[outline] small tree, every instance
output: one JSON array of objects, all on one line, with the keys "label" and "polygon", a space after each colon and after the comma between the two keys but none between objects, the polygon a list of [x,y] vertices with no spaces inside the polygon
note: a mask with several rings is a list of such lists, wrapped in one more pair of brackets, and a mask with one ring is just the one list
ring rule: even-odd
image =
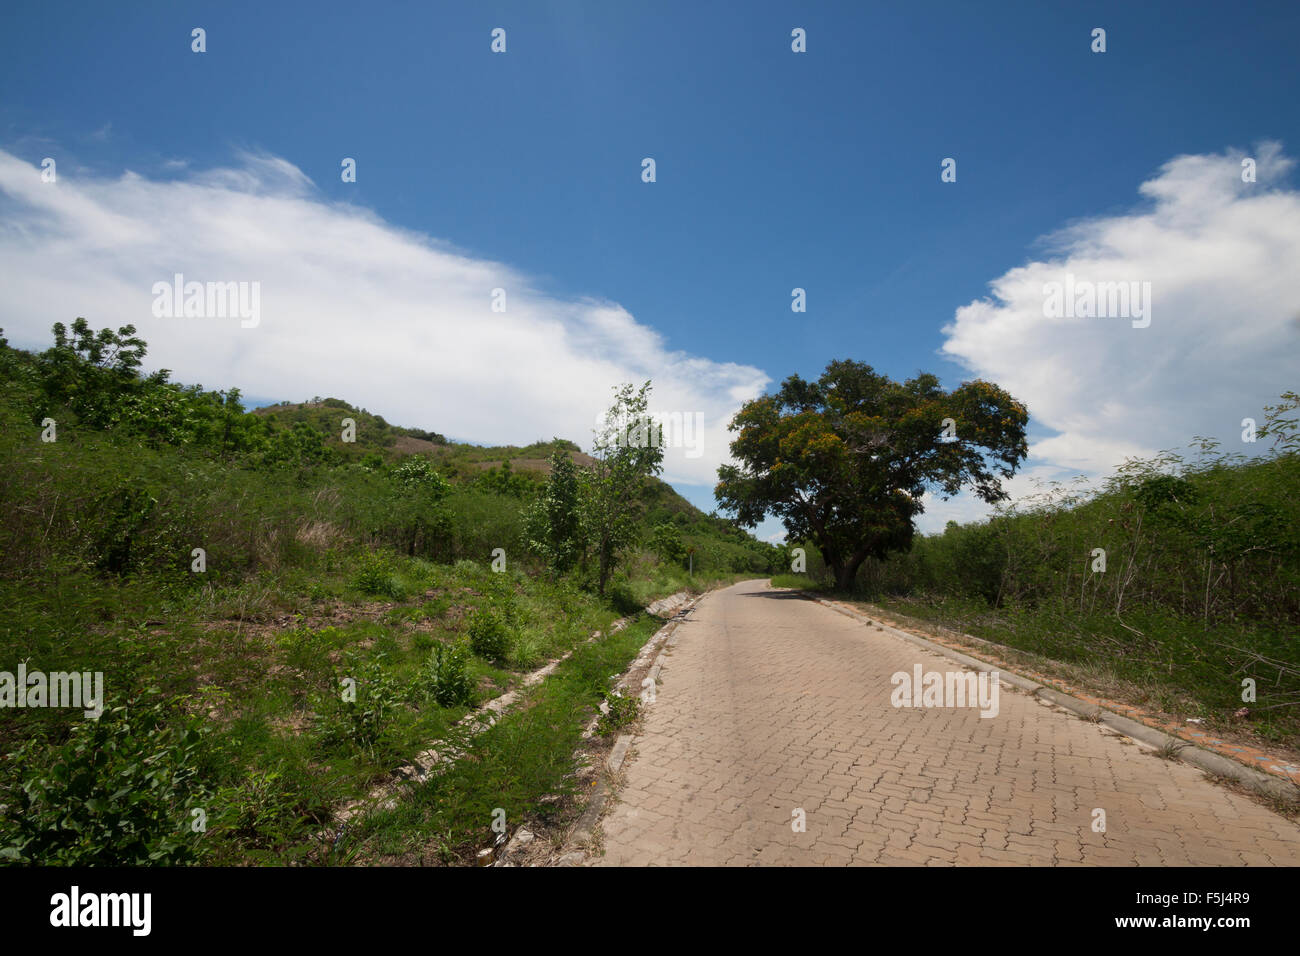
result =
[{"label": "small tree", "polygon": [[305,422],[297,421],[290,428],[277,430],[272,435],[261,460],[264,465],[294,468],[302,468],[331,463],[337,459],[337,452],[327,446],[323,435]]},{"label": "small tree", "polygon": [[581,481],[584,525],[596,559],[598,592],[603,595],[610,576],[626,549],[637,541],[637,522],[641,507],[639,499],[646,479],[661,472],[664,451],[661,432],[647,411],[651,384],[648,380],[636,391],[630,383],[615,389],[615,402],[608,410],[600,428],[594,432],[593,449],[594,462],[591,470],[583,473]]},{"label": "small tree", "polygon": [[551,570],[557,573],[565,573],[573,568],[577,562],[585,557],[587,545],[582,521],[578,470],[572,458],[566,451],[556,450],[550,460],[550,473],[542,495],[529,510],[526,517],[526,525],[530,546],[544,559]]},{"label": "small tree", "polygon": [[527,499],[535,494],[537,486],[526,474],[514,473],[511,462],[507,457],[500,466],[486,470],[475,480],[477,485],[491,492],[505,496]]},{"label": "small tree", "polygon": [[409,492],[415,493],[435,501],[444,499],[452,491],[449,482],[438,473],[428,458],[418,455],[413,455],[406,458],[392,470],[391,476],[394,481]]},{"label": "small tree", "polygon": [[680,532],[676,526],[665,522],[656,527],[652,533],[650,540],[650,547],[666,562],[676,564],[685,556],[686,550]]},{"label": "small tree", "polygon": [[[84,317],[77,317],[70,330],[61,321],[53,324],[54,345],[39,356],[39,365],[43,389],[49,407],[67,406],[85,426],[109,429],[118,423],[124,401],[140,388],[139,370],[146,351],[146,343],[135,334],[135,326],[127,325],[114,332],[110,329],[92,330]],[[158,372],[151,381],[155,384],[165,381],[169,372]]]},{"label": "small tree", "polygon": [[1259,437],[1272,437],[1276,451],[1280,454],[1286,454],[1300,452],[1300,415],[1288,414],[1296,412],[1300,407],[1300,394],[1294,391],[1284,391],[1277,404],[1265,406],[1266,422],[1258,431]]}]

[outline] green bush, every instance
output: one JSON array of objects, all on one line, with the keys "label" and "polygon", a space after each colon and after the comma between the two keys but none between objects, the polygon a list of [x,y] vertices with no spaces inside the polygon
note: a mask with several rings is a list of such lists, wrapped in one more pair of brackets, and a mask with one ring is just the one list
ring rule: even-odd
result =
[{"label": "green bush", "polygon": [[504,549],[510,562],[515,565],[526,552],[525,513],[527,504],[519,498],[471,487],[457,490],[445,502],[449,515],[449,541],[446,554],[440,555],[448,560],[467,559],[479,562],[489,562],[496,547]]},{"label": "green bush", "polygon": [[462,641],[449,644],[439,643],[435,644],[426,664],[423,679],[427,695],[442,707],[473,706],[475,694],[475,681],[469,670],[470,652]]},{"label": "green bush", "polygon": [[527,669],[536,666],[542,659],[542,645],[540,640],[536,635],[528,634],[521,634],[516,637],[511,652],[511,662],[516,668]]},{"label": "green bush", "polygon": [[487,660],[497,663],[505,662],[510,652],[511,640],[510,628],[499,609],[495,605],[488,604],[479,607],[471,614],[467,628],[471,647],[474,653]]},{"label": "green bush", "polygon": [[649,539],[649,545],[660,557],[666,563],[675,564],[680,562],[686,554],[686,547],[682,539],[679,529],[674,525],[664,522],[655,527]]},{"label": "green bush", "polygon": [[156,701],[119,706],[105,711],[98,719],[75,723],[65,744],[51,749],[46,740],[35,739],[23,745],[12,757],[19,786],[6,797],[7,808],[0,822],[0,858],[24,864],[57,865],[176,865],[196,862],[202,854],[199,834],[192,831],[192,810],[203,808],[208,795],[199,774],[206,741],[197,719],[173,719],[180,701]]},{"label": "green bush", "polygon": [[318,710],[322,742],[329,746],[344,744],[350,745],[374,757],[382,748],[395,711],[405,703],[405,690],[385,665],[387,655],[381,651],[360,665],[353,659],[352,673],[341,675],[355,679],[355,700],[332,698]]},{"label": "green bush", "polygon": [[428,458],[416,455],[407,458],[393,469],[391,474],[394,481],[408,491],[417,493],[423,497],[434,500],[441,500],[451,492],[451,485],[436,471]]},{"label": "green bush", "polygon": [[611,692],[602,696],[608,708],[606,712],[602,713],[597,722],[597,733],[602,736],[606,736],[635,722],[640,714],[640,701],[636,696],[627,697],[620,694]]},{"label": "green bush", "polygon": [[158,502],[149,489],[138,487],[120,487],[101,499],[95,510],[101,517],[97,528],[93,530],[95,563],[100,570],[124,575],[136,569],[141,562],[141,537]]},{"label": "green bush", "polygon": [[222,792],[222,799],[227,808],[226,818],[232,835],[244,846],[251,848],[264,848],[273,846],[301,827],[302,807],[292,784],[281,768],[250,771],[237,785]]},{"label": "green bush", "polygon": [[642,608],[630,580],[626,577],[620,575],[613,580],[607,588],[607,596],[611,604],[619,613],[627,615],[639,612]]},{"label": "green bush", "polygon": [[406,589],[393,570],[391,563],[384,556],[372,552],[363,557],[353,581],[353,586],[364,593],[388,597],[394,600],[403,600],[406,595]]}]

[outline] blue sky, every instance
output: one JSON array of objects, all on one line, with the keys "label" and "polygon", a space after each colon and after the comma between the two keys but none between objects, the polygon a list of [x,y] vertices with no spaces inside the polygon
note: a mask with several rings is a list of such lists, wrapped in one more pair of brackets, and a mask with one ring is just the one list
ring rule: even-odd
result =
[{"label": "blue sky", "polygon": [[[732,397],[795,373],[814,378],[831,358],[858,358],[897,378],[926,369],[952,386],[998,365],[978,343],[943,352],[957,310],[990,296],[990,284],[1027,263],[1060,260],[1060,229],[1134,222],[1161,202],[1138,187],[1166,172],[1175,183],[1192,167],[1165,167],[1178,157],[1218,157],[1219,170],[1279,143],[1268,184],[1282,198],[1294,198],[1290,162],[1298,137],[1295,3],[100,3],[11,6],[0,41],[0,150],[37,167],[46,155],[59,158],[60,188],[110,184],[128,171],[161,191],[139,201],[162,217],[165,184],[203,183],[268,200],[288,197],[471,262],[495,263],[527,288],[534,309],[518,321],[571,322],[571,310],[594,302],[618,307],[613,332],[603,318],[596,364],[611,374],[698,360],[683,377],[720,381],[719,392]],[[371,369],[382,388],[315,363],[316,375],[274,375],[271,348],[252,338],[224,350],[191,338],[191,349],[163,344],[177,378],[236,385],[266,400],[333,394],[383,412],[391,419],[469,440],[503,441],[508,404],[466,416],[461,404],[419,378],[390,394],[392,369]],[[1199,434],[1229,434],[1260,402],[1295,384],[1266,369],[1214,390],[1223,411],[1145,431],[1091,423],[1116,440],[1104,453],[1066,408],[1034,420],[1032,438],[1079,432],[1091,452],[1040,454],[1044,475],[1101,469],[1122,450],[1150,450],[1200,425]],[[16,186],[0,200],[6,252],[33,252],[94,217],[41,209]],[[1041,385],[1073,368],[1079,395],[1109,387],[1106,348],[1089,369],[1047,342],[1010,359],[1004,377],[1029,363],[1043,363],[1025,384],[1031,414]],[[73,316],[38,313],[50,304],[32,287],[0,295],[0,314],[15,344],[42,345],[52,322]],[[498,392],[520,388],[519,404],[536,407],[537,373],[487,364]],[[578,440],[570,415],[554,422],[521,414],[521,441],[567,433]],[[708,478],[686,463],[674,482],[696,502],[710,508]],[[387,340],[389,350],[429,351],[431,365],[456,351],[438,341]],[[1134,367],[1184,379],[1164,345]],[[1266,353],[1294,357],[1294,336],[1261,331]],[[379,336],[385,330],[385,301],[353,320]],[[122,313],[87,302],[75,313],[116,325]],[[1196,328],[1167,330],[1191,363]],[[807,289],[808,313],[790,312],[791,288]],[[957,183],[940,183],[940,160],[957,159]],[[790,29],[807,30],[807,54],[790,51]],[[357,183],[338,176],[342,157],[357,159]],[[207,53],[192,53],[189,30],[203,26]],[[1090,52],[1091,29],[1106,29],[1107,52]],[[490,30],[507,30],[505,54],[492,54]],[[654,157],[658,181],[640,181],[642,157]],[[1178,398],[1158,382],[1145,397],[1171,403]],[[198,245],[187,260],[192,273],[209,261]],[[97,200],[124,216],[118,190]],[[1085,254],[1087,239],[1071,238],[1065,257]],[[659,357],[647,365],[636,360],[639,347]],[[304,248],[301,259],[340,253]],[[427,286],[436,305],[443,293],[435,280]],[[119,272],[102,278],[110,298]],[[1255,211],[1271,223],[1278,205]],[[16,258],[0,276],[17,279]]]}]

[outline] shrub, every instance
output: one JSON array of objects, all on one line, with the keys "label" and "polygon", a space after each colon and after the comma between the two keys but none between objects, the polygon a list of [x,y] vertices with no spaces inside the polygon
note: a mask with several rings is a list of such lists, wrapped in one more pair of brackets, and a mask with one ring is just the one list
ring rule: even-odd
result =
[{"label": "shrub", "polygon": [[453,565],[453,570],[459,575],[468,579],[473,579],[482,576],[485,572],[483,565],[471,560],[462,558],[455,561]]},{"label": "shrub", "polygon": [[603,695],[609,711],[602,713],[597,722],[597,733],[604,736],[629,725],[637,720],[640,714],[640,701],[636,696],[626,697],[617,693],[610,693]]},{"label": "shrub", "polygon": [[472,559],[483,567],[496,548],[504,548],[513,566],[525,551],[524,515],[527,505],[521,500],[511,496],[504,496],[476,487],[457,489],[445,502],[450,515],[449,546],[448,559]]},{"label": "shrub", "polygon": [[201,854],[199,835],[191,831],[191,810],[203,805],[207,793],[198,773],[206,742],[196,718],[169,723],[179,701],[134,702],[107,710],[98,719],[76,722],[66,743],[53,749],[42,739],[30,740],[12,756],[20,784],[5,800],[10,804],[0,824],[0,858],[24,864],[59,865],[175,865],[196,862]]},{"label": "shrub", "polygon": [[674,525],[665,522],[658,525],[651,534],[649,545],[660,557],[666,563],[675,564],[681,561],[686,553],[686,547],[682,539],[679,529]]},{"label": "shrub", "polygon": [[613,607],[621,614],[634,614],[643,609],[628,577],[620,576],[611,583],[607,590],[608,597]]},{"label": "shrub", "polygon": [[233,833],[244,846],[259,848],[273,846],[301,826],[301,810],[298,799],[282,769],[252,770],[235,786],[222,792],[223,801],[227,806],[227,817]]},{"label": "shrub", "polygon": [[436,471],[428,458],[416,455],[407,458],[393,469],[391,474],[394,481],[407,490],[435,500],[440,500],[448,495],[451,490],[450,484]]},{"label": "shrub", "polygon": [[510,629],[498,608],[493,605],[483,605],[476,609],[469,619],[468,630],[471,647],[474,653],[487,660],[497,663],[504,662],[508,656],[511,643]]},{"label": "shrub", "polygon": [[472,706],[474,702],[475,681],[469,671],[470,652],[462,641],[450,644],[436,643],[426,663],[424,674],[426,695],[442,707]]},{"label": "shrub", "polygon": [[394,573],[389,561],[382,555],[372,552],[363,556],[352,585],[364,593],[389,597],[394,600],[401,600],[405,598],[405,589],[401,581]]},{"label": "shrub", "polygon": [[511,660],[515,667],[522,669],[530,668],[538,664],[542,658],[541,641],[536,635],[521,635],[515,640],[511,654]]},{"label": "shrub", "polygon": [[125,574],[137,569],[142,564],[141,541],[151,516],[159,503],[148,488],[134,486],[124,486],[103,497],[94,509],[99,518],[92,532],[95,566],[110,573]]},{"label": "shrub", "polygon": [[380,652],[364,663],[354,667],[354,674],[347,675],[355,678],[355,700],[343,700],[331,709],[327,706],[321,721],[322,739],[327,745],[348,743],[373,756],[380,748],[390,724],[392,712],[405,703],[403,690],[385,668],[386,653]]}]

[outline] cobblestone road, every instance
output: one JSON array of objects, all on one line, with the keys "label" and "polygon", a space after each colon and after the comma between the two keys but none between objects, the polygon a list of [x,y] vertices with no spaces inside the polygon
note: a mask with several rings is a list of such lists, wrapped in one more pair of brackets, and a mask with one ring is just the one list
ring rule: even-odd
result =
[{"label": "cobblestone road", "polygon": [[[751,580],[707,597],[678,629],[656,693],[623,771],[625,782],[603,820],[604,865],[842,865],[846,864],[929,865],[1300,865],[1300,827],[1247,798],[1210,782],[1188,764],[1161,758],[1100,726],[1058,711],[1002,683],[997,716],[983,718],[971,707],[898,708],[891,705],[895,672],[961,671],[961,666],[810,601]],[[1105,811],[1105,832],[1094,832],[1095,810]]]}]

